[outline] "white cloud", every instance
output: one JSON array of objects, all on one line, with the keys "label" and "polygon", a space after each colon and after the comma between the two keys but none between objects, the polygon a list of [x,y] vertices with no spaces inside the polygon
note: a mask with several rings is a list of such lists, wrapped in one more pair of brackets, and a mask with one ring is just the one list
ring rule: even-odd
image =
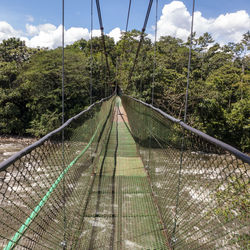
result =
[{"label": "white cloud", "polygon": [[190,15],[185,6],[182,2],[178,1],[174,1],[169,4],[165,5],[162,10],[162,14],[159,21],[157,23],[158,28],[158,32],[157,33],[158,37],[163,36],[169,35],[184,39],[188,36],[189,33]]},{"label": "white cloud", "polygon": [[250,28],[250,18],[248,14],[245,10],[241,10],[234,13],[228,13],[224,15],[220,15],[219,17],[214,20],[214,22],[209,29],[216,41],[222,42],[223,43],[231,41],[234,42],[238,42],[242,39],[242,34],[247,32]]},{"label": "white cloud", "polygon": [[90,36],[89,33],[88,29],[86,28],[77,28],[73,27],[71,28],[66,31],[65,32],[65,43],[66,45],[71,44],[76,41],[82,39],[80,38],[85,38],[83,39],[88,40]]},{"label": "white cloud", "polygon": [[57,27],[51,24],[43,24],[45,25],[40,25],[36,27],[34,26],[33,25],[32,30],[36,35],[31,38],[26,42],[28,47],[38,47],[38,46],[42,47],[55,48],[61,45],[61,39],[62,27],[60,26]]},{"label": "white cloud", "polygon": [[26,23],[26,28],[27,34],[28,36],[32,36],[38,34],[39,32],[37,27],[33,25],[27,24]]},{"label": "white cloud", "polygon": [[[55,48],[62,45],[61,44],[62,31],[62,27],[61,25],[57,27],[51,24],[45,24],[37,26],[32,26],[34,25],[27,24],[26,27],[26,31],[28,36],[31,36],[31,38],[27,40],[28,39],[25,40],[27,45],[30,47],[42,47]],[[72,27],[66,30],[65,31],[65,45],[69,45],[82,38],[89,40],[90,38],[90,33],[88,29],[87,28],[77,27]],[[108,35],[114,38],[115,42],[117,42],[118,41],[121,34],[121,32],[119,28],[114,28]],[[100,30],[93,30],[93,37],[100,36],[101,34]]]},{"label": "white cloud", "polygon": [[[4,21],[0,23],[0,43],[3,39],[7,39],[11,37],[18,37],[26,42],[27,46],[36,48],[37,47],[45,47],[53,49],[61,45],[62,29],[62,25],[58,26],[58,27],[54,25],[49,23],[38,25],[37,26],[27,23],[25,27],[26,31],[24,32],[15,30],[11,25]],[[65,31],[65,45],[69,45],[82,38],[89,40],[90,38],[90,33],[87,28],[77,27],[71,27]],[[117,27],[110,31],[109,36],[114,38],[115,42],[119,41],[121,34],[121,30]],[[93,32],[93,37],[101,36],[101,31],[94,29]]]},{"label": "white cloud", "polygon": [[[4,21],[0,21],[0,42],[5,39],[13,37],[17,37],[25,41],[27,46],[32,47],[45,47],[53,49],[61,45],[62,30],[62,26],[56,26],[52,24],[48,23],[35,26],[27,23],[25,27],[26,28],[25,32],[16,30],[8,23]],[[90,39],[90,33],[87,28],[77,27],[71,27],[65,31],[65,45],[69,45],[82,38],[86,39],[86,40]],[[93,30],[93,37],[100,36],[101,34],[100,30]],[[117,34],[112,32],[114,36]]]},{"label": "white cloud", "polygon": [[54,32],[58,29],[57,28],[55,25],[47,23],[48,24],[44,24],[36,26],[28,24],[26,24],[26,31],[28,36],[32,36],[37,35],[41,32],[50,33]]},{"label": "white cloud", "polygon": [[[215,18],[208,19],[202,16],[202,13],[198,11],[195,12],[194,19],[194,31],[196,31],[197,36],[199,36],[206,32],[211,33],[214,39],[218,42],[224,44],[230,42],[239,42],[242,38],[242,34],[248,31],[250,26],[250,18],[248,14],[245,10],[241,10],[233,13],[222,14]],[[179,1],[173,1],[169,4],[167,4],[163,7],[162,12],[160,19],[157,24],[158,26],[158,38],[161,36],[169,35],[180,38],[185,41],[186,41],[190,33],[191,13],[189,13],[186,7],[183,2]]]},{"label": "white cloud", "polygon": [[[194,30],[198,36],[199,36],[206,32],[211,33],[216,42],[223,44],[230,42],[238,42],[242,39],[242,35],[248,31],[250,26],[250,18],[248,14],[244,9],[233,13],[222,14],[215,18],[205,18],[200,11],[195,11]],[[55,48],[62,45],[61,44],[62,25],[58,26],[48,23],[42,24],[37,26],[29,23],[26,24],[26,31],[20,31],[15,29],[8,23],[4,21],[0,21],[0,43],[3,39],[7,39],[11,37],[18,37],[25,41],[28,46],[33,47],[42,47]],[[186,41],[190,33],[191,15],[182,1],[172,1],[171,3],[167,4],[163,7],[161,16],[157,23],[158,27],[158,37],[169,35],[174,36]],[[79,27],[71,27],[65,31],[65,45],[69,45],[82,38],[87,40],[90,39],[90,32],[87,28]],[[119,41],[121,34],[121,29],[116,27],[107,34],[114,39],[115,42]],[[93,30],[93,36],[100,36],[101,34],[100,30]],[[29,22],[35,21],[33,17],[27,15],[26,17]],[[154,34],[149,34],[148,38],[154,39]]]},{"label": "white cloud", "polygon": [[117,27],[117,28],[112,29],[114,30],[109,31],[111,32],[107,35],[113,38],[116,44],[120,39],[122,34],[121,33],[121,29]]},{"label": "white cloud", "polygon": [[101,36],[101,30],[94,30],[92,31],[93,37],[97,37]]},{"label": "white cloud", "polygon": [[21,31],[18,31],[14,29],[11,25],[4,21],[0,21],[0,41],[13,37],[19,37],[21,35]]}]

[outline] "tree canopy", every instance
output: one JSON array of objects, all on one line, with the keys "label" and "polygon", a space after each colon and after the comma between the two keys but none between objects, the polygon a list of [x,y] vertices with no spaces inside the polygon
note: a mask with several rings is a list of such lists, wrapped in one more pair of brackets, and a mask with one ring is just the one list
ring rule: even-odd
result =
[{"label": "tree canopy", "polygon": [[[97,100],[112,93],[115,83],[126,93],[147,102],[151,102],[152,79],[154,78],[154,105],[179,119],[183,119],[188,59],[188,43],[176,38],[168,36],[162,37],[156,44],[156,66],[154,72],[154,44],[145,36],[134,72],[131,72],[141,32],[136,29],[122,34],[121,40],[115,43],[112,38],[105,36],[105,40],[111,74],[108,76],[103,51],[101,38],[96,37],[89,41],[82,39],[65,48],[65,114],[67,119],[84,109],[90,102],[89,89],[91,73],[92,71],[93,101]],[[188,106],[188,117],[187,121],[190,125],[249,153],[250,147],[249,135],[250,127],[249,115],[250,111],[250,58],[249,54],[250,44],[250,33],[246,32],[239,43],[230,43],[222,46],[215,42],[208,32],[199,37],[194,36],[191,64],[190,86]],[[59,126],[61,121],[61,73],[62,69],[60,48],[52,50],[28,48],[22,40],[15,38],[11,38],[0,43],[0,134],[42,136]],[[89,54],[93,47],[93,57]]]}]

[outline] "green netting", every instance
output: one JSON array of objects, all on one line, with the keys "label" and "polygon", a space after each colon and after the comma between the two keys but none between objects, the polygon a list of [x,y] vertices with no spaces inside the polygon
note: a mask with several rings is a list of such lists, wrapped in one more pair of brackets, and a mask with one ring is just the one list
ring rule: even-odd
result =
[{"label": "green netting", "polygon": [[159,214],[152,195],[150,184],[135,142],[131,134],[125,113],[122,107],[120,98],[112,98],[108,101],[100,103],[80,116],[65,127],[64,158],[62,153],[61,132],[55,133],[38,146],[26,151],[23,156],[12,163],[1,167],[0,175],[2,180],[0,188],[1,199],[0,208],[1,224],[0,228],[1,248],[10,249],[14,247],[36,249],[166,249],[166,240]]},{"label": "green netting", "polygon": [[0,248],[11,249],[16,246],[20,249],[57,249],[62,247],[65,238],[68,245],[72,245],[72,240],[77,237],[84,209],[84,205],[87,201],[88,195],[90,191],[95,166],[104,143],[107,132],[112,122],[113,116],[114,96],[108,100],[97,103],[90,109],[76,117],[73,118],[64,129],[64,154],[62,150],[61,138],[63,129],[59,129],[46,138],[38,145],[33,146],[29,149],[25,149],[22,157],[18,156],[11,164],[2,163],[0,170]]},{"label": "green netting", "polygon": [[61,139],[62,129],[57,130],[12,159],[0,165],[0,247],[7,249],[15,248],[22,249],[170,249],[249,249],[249,165],[229,150],[208,141],[198,133],[163,115],[149,106],[125,96],[120,99],[114,97],[96,104],[89,109],[73,119],[64,128],[65,138],[63,154]]},{"label": "green netting", "polygon": [[250,204],[249,195],[249,158],[245,154],[246,163],[237,156],[243,153],[235,154],[230,152],[218,144],[209,142],[201,134],[189,129],[179,123],[147,105],[123,95],[122,102],[126,111],[133,136],[138,144],[140,153],[152,184],[152,190],[162,218],[170,246],[175,249],[250,249],[249,221]]},{"label": "green netting", "polygon": [[136,144],[128,128],[125,124],[121,116],[126,116],[120,106],[120,99],[118,98],[115,110],[114,120],[107,137],[107,143],[102,150],[95,176],[87,207],[82,230],[84,236],[79,238],[74,247],[77,249],[166,249],[166,239],[162,230],[163,228],[160,222],[159,214],[154,203],[150,185],[141,159],[137,150]]}]

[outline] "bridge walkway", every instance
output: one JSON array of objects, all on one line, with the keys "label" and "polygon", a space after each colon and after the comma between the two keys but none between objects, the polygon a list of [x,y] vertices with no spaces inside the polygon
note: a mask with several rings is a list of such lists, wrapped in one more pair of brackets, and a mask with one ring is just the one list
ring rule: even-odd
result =
[{"label": "bridge walkway", "polygon": [[94,182],[87,206],[80,241],[81,246],[88,249],[164,249],[166,241],[162,230],[162,226],[155,203],[153,201],[152,193],[149,181],[141,159],[137,150],[136,144],[129,131],[129,126],[126,114],[119,99],[118,98],[115,108],[114,120],[108,135],[107,143],[103,150],[98,164]]}]

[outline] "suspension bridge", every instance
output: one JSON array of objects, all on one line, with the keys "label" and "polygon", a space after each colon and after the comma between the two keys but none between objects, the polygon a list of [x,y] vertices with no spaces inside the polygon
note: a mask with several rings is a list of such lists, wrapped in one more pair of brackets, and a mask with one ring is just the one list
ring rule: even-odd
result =
[{"label": "suspension bridge", "polygon": [[[153,106],[125,94],[120,95],[114,94],[90,105],[87,109],[63,123],[61,127],[55,130],[0,164],[0,248],[5,249],[183,249],[246,249],[249,245],[249,185],[250,157],[234,148],[189,126],[180,120],[176,119]],[[149,6],[142,31],[145,31],[147,20],[153,1],[149,1]],[[100,25],[103,36],[102,16],[99,15]],[[97,6],[100,15],[99,0]],[[140,39],[137,56],[140,49]]]}]

